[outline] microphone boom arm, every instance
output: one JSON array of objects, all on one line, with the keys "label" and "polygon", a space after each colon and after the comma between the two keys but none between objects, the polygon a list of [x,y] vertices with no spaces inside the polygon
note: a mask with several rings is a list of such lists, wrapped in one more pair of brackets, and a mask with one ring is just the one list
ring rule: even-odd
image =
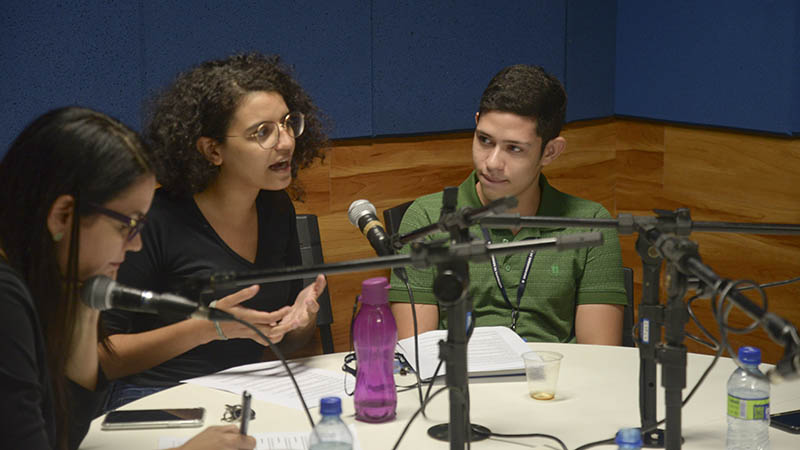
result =
[{"label": "microphone boom arm", "polygon": [[204,294],[212,293],[222,290],[258,284],[314,277],[319,274],[329,275],[411,265],[417,268],[425,268],[457,258],[465,258],[472,261],[486,261],[494,254],[503,254],[528,251],[532,249],[543,250],[553,249],[560,250],[601,245],[604,239],[599,231],[588,233],[577,233],[563,236],[507,243],[489,244],[478,242],[457,243],[447,247],[420,242],[416,242],[411,245],[411,252],[407,255],[392,255],[301,267],[289,267],[248,272],[234,272],[226,271],[216,272],[207,277],[193,279],[187,282],[187,290]]}]

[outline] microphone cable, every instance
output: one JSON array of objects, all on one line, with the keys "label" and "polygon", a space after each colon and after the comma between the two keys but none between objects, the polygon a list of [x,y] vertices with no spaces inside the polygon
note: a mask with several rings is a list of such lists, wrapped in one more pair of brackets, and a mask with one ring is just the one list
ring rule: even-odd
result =
[{"label": "microphone cable", "polygon": [[[232,315],[232,320],[245,326],[252,330],[269,344],[269,347],[275,356],[278,357],[282,364],[285,368],[299,398],[312,429],[315,425],[299,386],[283,354],[277,346],[263,333],[255,326],[248,322]],[[217,308],[208,308],[213,310]]]},{"label": "microphone cable", "polygon": [[[696,295],[687,300],[687,308],[690,317],[700,330],[711,342],[706,341],[688,333],[685,335],[694,341],[707,346],[715,351],[713,359],[693,387],[682,403],[682,407],[686,405],[702,384],[718,361],[725,350],[738,367],[742,368],[742,364],[735,355],[727,338],[728,332],[739,334],[747,334],[759,326],[757,320],[743,328],[734,328],[727,324],[728,317],[735,304],[731,303],[725,305],[729,293],[734,289],[741,291],[755,289],[762,298],[765,312],[768,305],[767,298],[764,288],[785,285],[800,281],[800,277],[786,280],[762,284],[758,284],[749,280],[741,280],[731,281],[726,279],[720,285],[715,286],[710,298],[714,300],[712,307],[712,313],[720,331],[720,340],[716,339],[699,321],[692,308],[692,303],[701,297]],[[575,450],[583,450],[602,445],[615,444],[614,438],[592,442],[581,446]],[[641,430],[642,435],[654,430],[667,421],[663,419],[649,427]],[[753,374],[762,378],[764,374]],[[740,285],[746,285],[740,289]]]},{"label": "microphone cable", "polygon": [[395,444],[392,448],[392,450],[396,450],[400,444],[403,438],[409,429],[411,425],[418,415],[423,411],[426,404],[439,394],[447,390],[447,386],[443,386],[433,393],[430,397],[426,398],[422,405],[415,411],[402,431]]},{"label": "microphone cable", "polygon": [[[722,352],[722,348],[720,345],[711,362],[701,375],[700,377],[693,387],[690,392],[682,402],[681,409],[685,406],[697,391],[710,373],[713,368],[716,364],[720,357]],[[615,437],[596,441],[579,446],[574,450],[583,450],[598,446],[604,445],[615,444]],[[641,434],[644,435],[656,429],[666,422],[666,418],[660,420],[651,426],[641,430]]]},{"label": "microphone cable", "polygon": [[[399,267],[392,271],[404,284],[408,292],[409,298],[409,303],[412,314],[412,322],[413,326],[415,370],[413,370],[416,378],[416,383],[421,412],[427,418],[424,407],[426,398],[430,394],[430,386],[425,398],[423,398],[422,389],[422,382],[419,373],[420,364],[419,361],[418,324],[414,297],[405,268]],[[441,368],[441,360],[437,367],[436,372],[437,374],[440,366]],[[430,385],[431,386],[434,384],[432,379]]]}]

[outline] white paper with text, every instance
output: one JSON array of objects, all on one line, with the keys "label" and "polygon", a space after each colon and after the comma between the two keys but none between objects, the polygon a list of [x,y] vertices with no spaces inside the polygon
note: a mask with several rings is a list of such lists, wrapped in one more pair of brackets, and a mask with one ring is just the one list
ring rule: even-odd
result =
[{"label": "white paper with text", "polygon": [[[199,385],[240,394],[245,390],[249,391],[254,399],[302,410],[302,406],[295,389],[284,367],[277,361],[239,366],[205,376],[185,380],[181,382]],[[310,367],[291,361],[289,365],[302,393],[304,400],[309,408],[318,407],[321,398],[329,396],[347,397],[345,392],[344,373]],[[348,386],[352,388],[352,376]]]},{"label": "white paper with text", "polygon": [[[476,327],[468,343],[467,349],[468,367],[468,373],[470,377],[481,376],[492,376],[525,374],[525,367],[521,355],[531,350],[526,343],[514,332],[506,327],[495,326],[491,327]],[[434,330],[419,335],[420,356],[420,378],[425,379],[431,378],[439,361],[439,353],[438,342],[447,338],[447,330]],[[410,364],[414,367],[414,338],[410,337],[399,341],[397,346],[399,351],[404,355]],[[443,375],[445,371],[443,365],[438,375]]]}]

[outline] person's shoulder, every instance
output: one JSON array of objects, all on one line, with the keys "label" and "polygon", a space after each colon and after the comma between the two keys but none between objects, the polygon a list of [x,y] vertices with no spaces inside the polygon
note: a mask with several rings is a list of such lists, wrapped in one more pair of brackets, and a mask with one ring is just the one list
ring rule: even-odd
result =
[{"label": "person's shoulder", "polygon": [[402,218],[400,232],[408,231],[407,228],[415,228],[429,224],[438,219],[441,210],[442,192],[435,193],[422,196],[414,200],[408,207],[404,213]]},{"label": "person's shoulder", "polygon": [[14,269],[2,258],[0,258],[0,290],[5,293],[8,292],[14,293],[18,295],[30,296],[22,278],[20,274]]},{"label": "person's shoulder", "polygon": [[610,218],[611,216],[608,210],[601,204],[597,202],[579,197],[570,195],[570,199],[568,203],[569,209],[572,217],[583,217],[606,218]]},{"label": "person's shoulder", "polygon": [[0,257],[0,320],[11,320],[16,321],[21,315],[28,315],[33,314],[35,307],[34,308],[32,297],[19,273],[10,266]]},{"label": "person's shoulder", "polygon": [[412,203],[409,207],[409,210],[424,211],[432,211],[430,210],[440,211],[441,207],[443,192],[439,191],[434,193],[425,195],[417,198]]},{"label": "person's shoulder", "polygon": [[598,202],[556,190],[555,188],[551,188],[553,192],[553,196],[561,211],[558,215],[563,217],[586,218],[611,218],[609,211],[603,205]]}]

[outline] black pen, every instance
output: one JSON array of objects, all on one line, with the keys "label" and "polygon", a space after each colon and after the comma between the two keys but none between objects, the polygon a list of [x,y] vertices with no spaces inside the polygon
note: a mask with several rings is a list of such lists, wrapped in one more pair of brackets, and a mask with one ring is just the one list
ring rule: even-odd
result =
[{"label": "black pen", "polygon": [[248,427],[250,419],[251,413],[251,394],[245,390],[242,394],[241,422],[240,429],[240,434],[247,435],[248,431]]}]

